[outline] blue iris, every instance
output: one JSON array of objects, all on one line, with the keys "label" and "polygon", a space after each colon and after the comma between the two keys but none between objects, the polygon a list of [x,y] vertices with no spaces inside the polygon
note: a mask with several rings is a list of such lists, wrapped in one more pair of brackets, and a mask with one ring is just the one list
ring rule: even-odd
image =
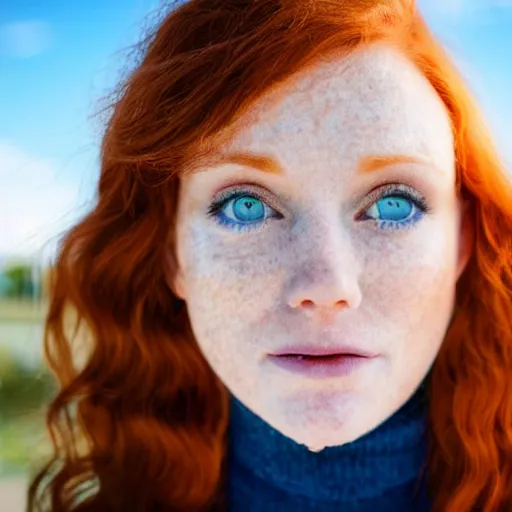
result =
[{"label": "blue iris", "polygon": [[237,220],[244,222],[257,222],[264,219],[265,209],[262,201],[254,197],[248,196],[244,196],[234,200],[232,207],[233,213]]},{"label": "blue iris", "polygon": [[263,201],[252,195],[239,193],[235,194],[222,200],[213,206],[210,212],[217,220],[220,224],[239,231],[247,229],[252,229],[263,223],[269,217],[279,215]]},{"label": "blue iris", "polygon": [[397,196],[388,196],[381,199],[375,203],[379,216],[379,220],[385,220],[398,221],[407,219],[411,214],[413,210],[413,205],[409,199]]}]

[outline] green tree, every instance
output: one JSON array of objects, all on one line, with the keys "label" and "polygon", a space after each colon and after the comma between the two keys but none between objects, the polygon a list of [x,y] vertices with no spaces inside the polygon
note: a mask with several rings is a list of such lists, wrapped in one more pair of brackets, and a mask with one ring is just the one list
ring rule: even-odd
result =
[{"label": "green tree", "polygon": [[4,292],[7,297],[12,298],[17,298],[19,299],[32,297],[35,291],[32,268],[30,265],[23,263],[16,263],[8,266],[3,272],[4,277],[7,282],[6,288]]}]

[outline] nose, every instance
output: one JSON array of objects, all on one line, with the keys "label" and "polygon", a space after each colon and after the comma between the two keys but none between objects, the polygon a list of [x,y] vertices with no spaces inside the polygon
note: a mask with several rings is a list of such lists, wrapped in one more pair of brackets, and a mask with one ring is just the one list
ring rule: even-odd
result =
[{"label": "nose", "polygon": [[355,309],[359,307],[362,297],[359,281],[360,265],[350,243],[343,243],[330,237],[321,241],[321,249],[318,244],[315,248],[310,245],[306,255],[294,267],[288,283],[286,301],[292,309],[303,311],[306,315],[311,316],[320,321],[329,321],[340,312],[347,309]]},{"label": "nose", "polygon": [[288,299],[288,305],[293,309],[303,311],[306,315],[314,317],[322,321],[328,321],[339,312],[346,309],[355,309],[359,307],[362,297],[358,282],[357,275],[353,274],[350,269],[333,264],[329,267],[312,264],[309,268],[303,270],[295,276],[291,283]]}]

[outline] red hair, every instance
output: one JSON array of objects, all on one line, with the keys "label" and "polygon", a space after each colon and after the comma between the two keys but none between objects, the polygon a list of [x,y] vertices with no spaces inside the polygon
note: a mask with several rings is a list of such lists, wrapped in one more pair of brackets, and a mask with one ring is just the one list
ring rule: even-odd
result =
[{"label": "red hair", "polygon": [[[458,194],[467,201],[474,239],[474,252],[458,284],[455,313],[433,370],[430,394],[431,448],[427,467],[436,511],[465,511],[477,507],[486,512],[501,511],[512,503],[512,188],[478,112],[458,74],[410,0],[190,0],[169,13],[143,45],[143,59],[121,87],[108,122],[103,141],[97,203],[90,213],[64,237],[60,246],[45,333],[45,350],[48,364],[61,386],[46,415],[55,455],[33,479],[29,492],[29,511],[167,510],[180,512],[215,509],[216,497],[222,496],[228,394],[202,356],[193,337],[186,309],[168,286],[175,272],[174,224],[180,176],[200,158],[211,140],[244,114],[257,98],[327,56],[344,55],[377,41],[396,46],[426,76],[443,101],[452,121],[456,156]],[[88,332],[88,353],[78,366],[75,348],[84,342],[81,332]],[[70,330],[70,312],[76,316],[78,329]]]}]

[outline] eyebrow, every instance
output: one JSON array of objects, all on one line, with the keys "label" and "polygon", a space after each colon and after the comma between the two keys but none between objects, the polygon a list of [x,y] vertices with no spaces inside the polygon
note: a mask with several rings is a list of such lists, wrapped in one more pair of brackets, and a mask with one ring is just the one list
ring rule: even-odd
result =
[{"label": "eyebrow", "polygon": [[395,154],[397,155],[368,156],[364,157],[359,163],[358,171],[364,174],[371,173],[380,169],[396,165],[405,164],[418,164],[430,167],[439,172],[442,172],[430,159],[412,155],[407,155]]},{"label": "eyebrow", "polygon": [[[286,174],[284,170],[277,160],[270,156],[251,152],[233,152],[231,153],[225,153],[215,158],[215,160],[209,162],[209,166],[219,166],[229,164],[234,164],[252,168],[269,174],[282,175]],[[362,158],[359,162],[357,169],[359,173],[366,174],[374,172],[384,168],[402,164],[415,164],[426,165],[439,172],[442,172],[428,158],[412,155],[398,154],[392,155],[369,155]]]},{"label": "eyebrow", "polygon": [[240,165],[253,168],[269,174],[276,174],[278,175],[285,174],[284,170],[280,164],[273,158],[271,156],[249,152],[233,152],[231,153],[226,153],[216,156],[214,160],[207,162],[208,166],[220,166],[230,164]]}]

